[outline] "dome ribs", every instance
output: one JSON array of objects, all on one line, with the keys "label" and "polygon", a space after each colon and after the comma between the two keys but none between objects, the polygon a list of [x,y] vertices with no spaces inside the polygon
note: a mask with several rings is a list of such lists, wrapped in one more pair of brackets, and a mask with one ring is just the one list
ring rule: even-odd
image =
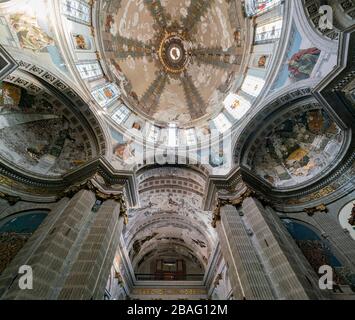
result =
[{"label": "dome ribs", "polygon": [[182,84],[184,91],[187,104],[192,119],[197,119],[201,117],[205,114],[205,110],[204,110],[206,105],[198,90],[194,84],[192,79],[190,75],[189,76],[187,72],[185,72],[181,79]]},{"label": "dome ribs", "polygon": [[241,65],[242,55],[235,55],[235,48],[232,47],[226,50],[223,50],[222,47],[207,48],[197,47],[199,48],[192,49],[191,53],[197,63],[209,64],[219,68],[225,69],[229,69],[233,65]]},{"label": "dome ribs", "polygon": [[169,18],[166,13],[160,1],[161,0],[144,0],[144,3],[150,12],[152,16],[156,23],[160,28],[165,29],[167,26]]},{"label": "dome ribs", "polygon": [[119,48],[117,54],[117,58],[120,59],[125,59],[129,57],[130,56],[133,58],[142,58],[145,56],[150,56],[152,53],[152,46],[149,44],[145,44],[144,42],[129,38],[123,37],[119,35],[117,35],[114,39],[117,44]]},{"label": "dome ribs", "polygon": [[191,3],[188,9],[188,13],[187,17],[182,19],[182,22],[185,30],[187,30],[191,33],[198,23],[201,17],[206,13],[208,9],[214,2],[214,0],[191,0]]},{"label": "dome ribs", "polygon": [[154,114],[158,107],[161,95],[165,88],[168,80],[168,75],[164,72],[159,72],[157,76],[145,92],[140,101],[141,106],[142,104],[143,111],[149,115],[150,115]]}]

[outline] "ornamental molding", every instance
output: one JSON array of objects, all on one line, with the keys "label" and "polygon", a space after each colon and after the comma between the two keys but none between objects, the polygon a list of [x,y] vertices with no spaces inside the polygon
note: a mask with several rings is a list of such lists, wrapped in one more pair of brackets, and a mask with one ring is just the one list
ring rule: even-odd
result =
[{"label": "ornamental molding", "polygon": [[0,80],[3,80],[7,76],[18,68],[18,64],[11,56],[6,50],[3,46],[0,45],[0,67],[1,65],[0,72]]},{"label": "ornamental molding", "polygon": [[[109,164],[105,158],[101,157],[93,160],[61,177],[36,177],[27,175],[12,168],[4,163],[0,163],[0,181],[2,188],[1,192],[14,196],[18,196],[23,201],[33,201],[33,196],[36,195],[39,201],[46,201],[46,198],[53,198],[54,201],[66,194],[68,196],[77,189],[88,188],[87,184],[90,179],[96,179],[96,188],[104,194],[100,195],[104,198],[105,190],[112,190],[111,194],[123,193],[129,206],[135,206],[138,198],[135,177],[133,173],[128,171],[117,171]],[[103,187],[98,187],[99,184]]]}]

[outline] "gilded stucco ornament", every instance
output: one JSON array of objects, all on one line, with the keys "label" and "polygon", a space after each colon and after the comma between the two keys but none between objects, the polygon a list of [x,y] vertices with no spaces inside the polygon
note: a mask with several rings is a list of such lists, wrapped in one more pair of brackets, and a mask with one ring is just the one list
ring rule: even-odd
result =
[{"label": "gilded stucco ornament", "polygon": [[21,200],[21,198],[17,196],[13,196],[2,192],[0,192],[0,198],[6,200],[11,206],[14,205]]},{"label": "gilded stucco ornament", "polygon": [[305,208],[304,211],[305,212],[310,216],[312,216],[317,212],[327,213],[328,211],[328,209],[325,204],[321,204],[315,207],[309,208]]}]

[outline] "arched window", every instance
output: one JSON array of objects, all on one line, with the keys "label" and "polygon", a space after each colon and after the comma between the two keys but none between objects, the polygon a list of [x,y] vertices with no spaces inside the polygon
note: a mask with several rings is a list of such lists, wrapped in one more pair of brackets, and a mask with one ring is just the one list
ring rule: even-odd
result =
[{"label": "arched window", "polygon": [[48,210],[34,210],[32,211],[22,212],[10,216],[0,220],[0,275],[24,245],[30,237],[41,224],[48,214]]}]

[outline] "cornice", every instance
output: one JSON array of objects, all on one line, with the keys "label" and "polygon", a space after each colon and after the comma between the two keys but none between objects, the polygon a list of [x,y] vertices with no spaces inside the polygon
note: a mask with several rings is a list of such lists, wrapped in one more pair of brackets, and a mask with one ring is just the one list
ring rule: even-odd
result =
[{"label": "cornice", "polygon": [[128,219],[127,206],[125,201],[123,192],[117,192],[113,193],[110,191],[105,190],[96,183],[94,179],[89,179],[83,183],[72,186],[61,194],[59,198],[69,197],[70,198],[82,190],[88,190],[93,192],[98,200],[106,201],[108,200],[112,200],[120,204],[120,217],[123,217],[125,225],[129,224],[128,223]]},{"label": "cornice", "polygon": [[105,158],[101,157],[95,159],[76,169],[60,177],[38,177],[27,175],[22,172],[17,171],[4,163],[0,163],[0,179],[2,186],[6,188],[9,192],[2,192],[14,196],[19,196],[22,200],[31,199],[34,194],[40,197],[61,197],[66,190],[79,185],[84,184],[90,179],[96,176],[100,176],[103,184],[109,189],[112,188],[117,191],[117,187],[125,193],[125,197],[129,206],[135,206],[138,198],[136,185],[135,176],[132,172],[115,170],[108,162]]}]

